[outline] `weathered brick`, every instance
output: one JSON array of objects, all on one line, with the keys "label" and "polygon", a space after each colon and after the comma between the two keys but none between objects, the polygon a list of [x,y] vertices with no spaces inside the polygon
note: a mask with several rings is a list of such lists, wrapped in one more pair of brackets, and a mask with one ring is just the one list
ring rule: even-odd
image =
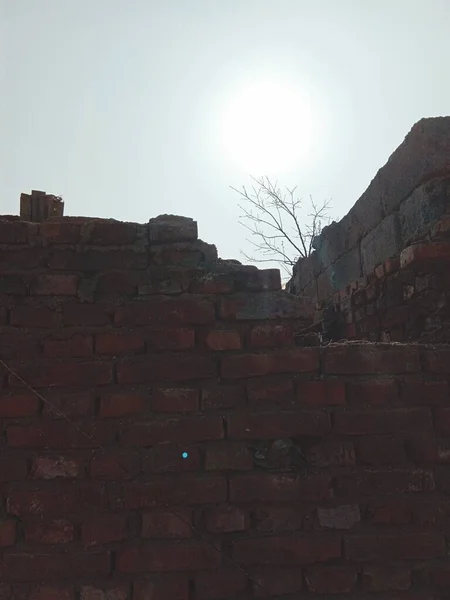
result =
[{"label": "weathered brick", "polygon": [[12,519],[7,519],[5,520],[0,520],[0,548],[4,548],[6,547],[15,545],[16,539],[16,522]]},{"label": "weathered brick", "polygon": [[218,507],[212,508],[207,510],[204,516],[206,530],[211,533],[225,533],[243,531],[249,528],[250,522],[248,512],[238,507],[230,505],[223,505]]},{"label": "weathered brick", "polygon": [[11,482],[23,480],[27,477],[27,473],[28,469],[27,462],[25,457],[21,458],[13,457],[9,456],[7,457],[0,457],[0,483],[5,482]]},{"label": "weathered brick", "polygon": [[137,230],[137,224],[117,221],[112,220],[95,221],[89,222],[84,226],[85,231],[88,235],[88,243],[93,245],[110,246],[129,245],[133,244],[136,238]]},{"label": "weathered brick", "polygon": [[347,385],[347,400],[349,404],[362,406],[367,405],[388,405],[398,401],[398,389],[397,382],[393,379],[377,379],[374,380],[351,382]]},{"label": "weathered brick", "polygon": [[419,350],[418,346],[375,344],[335,344],[322,349],[325,371],[329,374],[364,374],[381,373],[386,374],[419,372],[421,368]]},{"label": "weathered brick", "polygon": [[187,578],[179,578],[171,574],[169,580],[163,580],[160,574],[154,581],[149,581],[147,577],[144,581],[135,582],[133,586],[134,590],[133,600],[189,600],[189,582]]},{"label": "weathered brick", "polygon": [[420,470],[375,470],[352,473],[340,474],[336,476],[337,493],[346,497],[356,494],[370,496],[377,494],[404,493],[430,492],[436,489],[432,472]]},{"label": "weathered brick", "polygon": [[241,348],[241,337],[238,331],[228,330],[214,330],[216,331],[211,331],[207,334],[205,342],[207,347],[211,350],[215,351],[228,350],[236,350]]},{"label": "weathered brick", "polygon": [[257,508],[253,513],[253,525],[256,531],[263,533],[279,533],[296,531],[302,528],[304,516],[301,511],[297,506],[294,508],[288,507],[268,506],[265,502],[262,507]]},{"label": "weathered brick", "polygon": [[318,436],[327,434],[331,428],[329,417],[326,413],[317,411],[304,411],[268,413],[236,413],[231,415],[227,418],[228,424],[228,437],[238,439],[258,439],[265,438],[278,439],[301,435],[305,435]]},{"label": "weathered brick", "polygon": [[178,418],[168,418],[133,424],[124,431],[121,437],[121,441],[124,445],[133,446],[152,446],[163,443],[169,440],[176,443],[188,443],[211,440],[222,439],[224,436],[223,421],[221,415],[212,415],[208,416],[197,416]]},{"label": "weathered brick", "polygon": [[166,473],[199,471],[201,468],[201,454],[198,446],[187,444],[176,444],[166,443],[157,445],[144,456],[143,467],[144,472]]},{"label": "weathered brick", "polygon": [[151,398],[151,405],[152,411],[165,413],[178,412],[187,412],[194,411],[199,409],[199,390],[194,388],[181,388],[172,387],[168,388],[156,388],[153,392]]},{"label": "weathered brick", "polygon": [[209,569],[218,567],[220,563],[220,555],[211,544],[201,541],[187,541],[183,543],[169,542],[155,542],[150,544],[120,549],[117,554],[116,566],[119,573],[127,574],[129,573],[175,571]]},{"label": "weathered brick", "polygon": [[406,432],[415,431],[421,431],[425,429],[431,429],[432,425],[430,411],[426,408],[418,408],[406,409],[401,408],[395,409],[357,411],[337,412],[334,416],[334,432],[338,434],[347,435],[381,434]]},{"label": "weathered brick", "polygon": [[149,238],[150,242],[159,243],[193,241],[197,239],[197,223],[193,219],[185,217],[173,215],[161,215],[155,218],[149,220]]},{"label": "weathered brick", "polygon": [[121,541],[127,538],[127,525],[126,520],[122,515],[112,514],[105,514],[82,522],[81,536],[85,547],[89,547],[107,544]]},{"label": "weathered brick", "polygon": [[348,530],[361,521],[360,508],[358,504],[353,504],[351,505],[343,505],[330,508],[318,508],[317,511],[318,520],[321,527],[331,529],[335,529]]},{"label": "weathered brick", "polygon": [[170,324],[195,325],[209,324],[213,322],[215,317],[214,305],[210,300],[202,296],[189,296],[173,298],[167,297],[154,297],[150,298],[144,302],[136,302],[130,303],[116,309],[115,318],[115,323],[122,326],[126,325],[139,326],[153,325],[163,322]]},{"label": "weathered brick", "polygon": [[364,436],[356,441],[356,449],[358,462],[363,464],[372,465],[392,465],[406,463],[406,458],[404,438],[396,436],[376,436]]},{"label": "weathered brick", "polygon": [[267,378],[250,381],[246,386],[248,396],[249,404],[259,406],[273,405],[287,408],[296,406],[293,381],[286,377],[280,378]]},{"label": "weathered brick", "polygon": [[120,392],[118,393],[112,393],[102,396],[100,403],[100,417],[120,417],[133,415],[145,412],[146,398],[143,394],[134,393]]},{"label": "weathered brick", "polygon": [[110,321],[110,316],[104,307],[94,304],[83,304],[66,304],[63,308],[63,321],[65,326],[83,326],[90,327],[107,325]]},{"label": "weathered brick", "polygon": [[28,287],[25,276],[23,274],[7,273],[2,273],[0,276],[0,294],[19,296],[24,296],[28,294]]},{"label": "weathered brick", "polygon": [[263,538],[257,539],[242,539],[234,543],[232,557],[238,563],[250,565],[304,565],[324,562],[341,557],[341,541],[339,537],[330,535],[316,534],[312,535]]},{"label": "weathered brick", "polygon": [[82,428],[75,427],[71,422],[56,420],[46,421],[45,420],[28,425],[10,425],[7,430],[7,441],[8,445],[18,448],[91,448],[100,447],[112,442],[116,436],[116,430],[109,423],[101,422],[92,422],[84,424]]},{"label": "weathered brick", "polygon": [[253,327],[250,334],[250,346],[257,348],[264,348],[279,347],[293,345],[293,330],[292,326],[283,324],[269,324],[261,324]]},{"label": "weathered brick", "polygon": [[115,583],[99,587],[91,585],[85,585],[80,588],[80,600],[131,600],[131,596],[129,594],[129,585],[126,583],[119,583]]},{"label": "weathered brick", "polygon": [[450,373],[450,350],[446,347],[440,347],[438,348],[432,348],[434,349],[426,348],[424,351],[424,355],[425,367],[428,372],[441,374],[446,374]]},{"label": "weathered brick", "polygon": [[193,355],[165,354],[167,355],[150,355],[144,359],[124,362],[118,365],[118,381],[120,384],[153,382],[157,380],[172,379],[176,381],[192,380],[197,379],[210,378],[216,375],[217,368],[215,360],[211,356]]},{"label": "weathered brick", "polygon": [[29,328],[51,328],[54,326],[57,315],[56,311],[44,306],[39,307],[25,306],[17,306],[11,310],[10,317],[11,326]]},{"label": "weathered brick", "polygon": [[50,339],[44,341],[44,353],[45,357],[66,358],[90,357],[93,352],[93,347],[92,336],[80,334],[76,334],[68,339]]},{"label": "weathered brick", "polygon": [[175,538],[179,539],[192,537],[193,516],[191,511],[184,509],[179,509],[175,511],[155,511],[148,513],[143,513],[142,519],[141,537],[155,539],[162,538]]},{"label": "weathered brick", "polygon": [[141,463],[139,454],[126,452],[118,454],[112,453],[105,454],[101,453],[93,458],[90,464],[90,475],[92,479],[111,481],[132,479],[141,473]]},{"label": "weathered brick", "polygon": [[43,274],[35,277],[31,282],[31,287],[30,291],[32,295],[45,296],[73,296],[77,294],[78,278],[76,275],[55,274]]},{"label": "weathered brick", "polygon": [[74,249],[62,249],[51,255],[48,260],[48,265],[49,269],[88,272],[103,271],[108,271],[113,265],[115,270],[134,270],[145,269],[148,265],[148,254],[142,251],[128,250],[99,250],[89,249],[82,251],[78,251]]},{"label": "weathered brick", "polygon": [[312,319],[313,313],[313,305],[310,298],[294,296],[283,292],[262,292],[258,294],[244,293],[230,295],[221,299],[219,306],[219,314],[221,319],[226,321],[243,320],[258,320],[286,318],[303,319],[308,322]]},{"label": "weathered brick", "polygon": [[107,505],[107,500],[102,486],[96,483],[78,482],[74,493],[75,487],[66,482],[43,489],[14,489],[7,496],[7,511],[9,515],[18,516],[31,515],[36,516],[45,515],[56,516],[71,514],[81,514],[88,509],[92,511],[104,510]]},{"label": "weathered brick", "polygon": [[316,594],[325,594],[346,593],[350,592],[355,585],[357,580],[357,573],[355,567],[337,566],[327,566],[317,565],[308,567],[305,572],[305,579],[306,585],[309,591]]},{"label": "weathered brick", "polygon": [[18,394],[10,395],[0,394],[0,418],[9,418],[26,417],[35,415],[38,413],[40,404],[39,398],[35,395],[30,393],[25,393],[23,394]]},{"label": "weathered brick", "polygon": [[0,222],[0,244],[23,244],[27,243],[29,235],[33,226],[29,223],[21,221],[8,221],[2,219]]},{"label": "weathered brick", "polygon": [[246,400],[244,387],[240,385],[223,385],[223,386],[203,388],[201,392],[201,405],[202,409],[231,408],[245,405],[245,400]]},{"label": "weathered brick", "polygon": [[56,395],[52,394],[46,394],[47,403],[44,403],[44,415],[53,418],[60,419],[86,417],[90,417],[94,416],[94,400],[90,392],[81,392],[68,394],[60,393]]},{"label": "weathered brick", "polygon": [[22,367],[18,370],[18,374],[30,385],[37,387],[59,387],[104,385],[110,383],[112,379],[112,369],[110,364],[105,362],[81,362],[66,360],[41,363],[37,361]]},{"label": "weathered brick", "polygon": [[346,396],[345,385],[344,381],[328,379],[330,380],[318,380],[309,382],[301,383],[297,386],[297,399],[302,405],[315,406],[321,406],[344,405],[346,401],[345,398]]},{"label": "weathered brick", "polygon": [[278,567],[266,568],[268,567],[252,571],[252,585],[253,593],[256,598],[292,594],[301,590],[303,586],[303,574],[299,568],[288,568]]},{"label": "weathered brick", "polygon": [[172,329],[154,330],[149,332],[146,338],[148,351],[161,350],[168,350],[177,351],[190,349],[195,347],[195,333],[193,329],[181,328],[183,329]]},{"label": "weathered brick", "polygon": [[235,595],[244,592],[248,584],[248,577],[244,572],[236,567],[230,566],[218,568],[211,571],[205,571],[195,575],[195,587],[198,600],[210,600],[235,597]]},{"label": "weathered brick", "polygon": [[411,586],[411,570],[406,567],[383,565],[377,565],[375,566],[366,566],[363,571],[362,578],[362,584],[364,589],[368,591],[388,591],[392,590],[397,591],[408,590]]},{"label": "weathered brick", "polygon": [[221,471],[226,470],[238,471],[243,470],[250,470],[253,465],[253,458],[248,447],[244,443],[238,442],[234,442],[227,440],[208,443],[206,447],[205,467],[207,471],[217,470]]},{"label": "weathered brick", "polygon": [[53,479],[61,477],[64,478],[76,478],[83,474],[83,461],[80,459],[73,459],[62,456],[52,457],[42,456],[33,458],[31,471],[33,479]]},{"label": "weathered brick", "polygon": [[144,341],[140,334],[133,333],[102,333],[95,336],[95,350],[97,354],[111,355],[132,354],[143,352],[145,347]]},{"label": "weathered brick", "polygon": [[[103,298],[112,295],[135,295],[137,291],[140,275],[139,271],[111,271],[100,275],[97,281],[96,289],[97,297]],[[87,279],[83,280],[84,285],[89,285],[92,280]]]},{"label": "weathered brick", "polygon": [[311,476],[307,478],[285,474],[260,474],[256,475],[240,475],[230,479],[230,501],[235,502],[278,502],[319,501],[331,498],[333,494],[330,477],[323,475]]},{"label": "weathered brick", "polygon": [[22,520],[25,539],[28,543],[45,544],[53,545],[56,544],[66,544],[73,541],[75,533],[74,525],[65,519],[39,519],[27,517]]},{"label": "weathered brick", "polygon": [[445,552],[445,540],[442,534],[438,533],[398,533],[394,535],[381,534],[379,535],[356,535],[344,537],[344,552],[345,558],[360,562],[400,560],[422,560],[440,558],[444,556]]},{"label": "weathered brick", "polygon": [[287,373],[314,372],[318,370],[318,352],[314,349],[290,349],[264,354],[252,354],[232,355],[221,358],[221,376],[228,379],[241,378],[246,378],[265,375]]},{"label": "weathered brick", "polygon": [[82,224],[80,223],[68,221],[53,221],[50,219],[39,224],[39,233],[42,238],[48,242],[54,244],[77,244],[81,238],[81,230]]}]

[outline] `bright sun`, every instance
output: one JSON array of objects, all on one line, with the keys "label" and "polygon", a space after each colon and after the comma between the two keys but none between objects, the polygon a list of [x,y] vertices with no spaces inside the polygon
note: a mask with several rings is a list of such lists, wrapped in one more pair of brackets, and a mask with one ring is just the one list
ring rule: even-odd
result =
[{"label": "bright sun", "polygon": [[309,98],[293,85],[273,80],[263,80],[254,83],[239,91],[230,101],[224,112],[222,124],[222,139],[227,153],[238,166],[256,175],[279,173],[285,171],[306,160],[312,145],[315,128],[313,121],[313,112]]}]

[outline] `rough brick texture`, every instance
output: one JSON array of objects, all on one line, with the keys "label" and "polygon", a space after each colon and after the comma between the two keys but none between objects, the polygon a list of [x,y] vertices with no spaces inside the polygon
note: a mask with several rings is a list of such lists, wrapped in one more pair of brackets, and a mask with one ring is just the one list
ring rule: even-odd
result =
[{"label": "rough brick texture", "polygon": [[194,221],[166,216],[144,225],[66,217],[37,223],[3,220],[1,230],[0,422],[0,600],[248,600],[252,598],[371,598],[437,598],[445,594],[450,580],[446,546],[450,532],[450,472],[449,351],[444,347],[373,344],[334,344],[324,347],[297,347],[295,333],[311,324],[312,311],[306,300],[281,291],[276,275],[217,260],[214,248],[197,240]]}]

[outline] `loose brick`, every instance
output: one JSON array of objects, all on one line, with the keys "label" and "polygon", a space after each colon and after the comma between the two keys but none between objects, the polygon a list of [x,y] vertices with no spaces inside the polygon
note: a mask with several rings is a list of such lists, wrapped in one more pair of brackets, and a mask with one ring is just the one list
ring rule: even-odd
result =
[{"label": "loose brick", "polygon": [[187,356],[175,354],[171,355],[153,355],[148,357],[144,360],[139,360],[125,362],[118,365],[118,381],[120,384],[153,382],[157,380],[171,379],[178,381],[200,379],[213,377],[216,375],[217,367],[213,358],[209,356],[203,356],[197,355]]},{"label": "loose brick", "polygon": [[324,406],[343,405],[346,403],[345,394],[346,394],[344,382],[339,380],[318,380],[309,382],[301,383],[297,386],[297,399],[301,404],[311,406]]},{"label": "loose brick", "polygon": [[316,349],[285,349],[269,354],[252,354],[234,355],[223,357],[221,361],[221,376],[227,379],[244,378],[266,375],[284,373],[291,373],[314,372],[318,370],[318,354]]},{"label": "loose brick", "polygon": [[25,537],[25,540],[30,543],[55,545],[53,544],[66,544],[74,540],[74,525],[65,519],[36,519],[28,517],[22,520]]},{"label": "loose brick", "polygon": [[211,533],[224,533],[244,531],[248,528],[250,523],[248,512],[238,507],[230,505],[223,505],[223,506],[212,508],[206,511],[205,516],[205,526],[207,531]]},{"label": "loose brick", "polygon": [[289,412],[268,413],[236,413],[231,415],[227,418],[228,424],[228,436],[232,439],[259,439],[263,438],[276,439],[302,435],[318,436],[328,434],[331,428],[328,415],[326,413],[317,411],[301,411]]},{"label": "loose brick", "polygon": [[124,445],[135,446],[152,446],[169,441],[177,443],[188,443],[220,439],[224,437],[223,423],[222,419],[219,415],[209,416],[195,416],[182,418],[160,419],[148,422],[135,424],[126,429],[121,437],[121,441]]},{"label": "loose brick", "polygon": [[438,533],[399,533],[395,535],[357,535],[344,537],[344,552],[345,558],[360,562],[379,561],[402,560],[423,560],[439,558],[443,557],[445,553],[445,541],[443,535]]},{"label": "loose brick", "polygon": [[232,557],[236,562],[246,565],[306,565],[341,558],[341,541],[339,537],[325,535],[316,533],[308,536],[292,536],[250,539],[244,539],[237,541],[233,544]]},{"label": "loose brick", "polygon": [[170,324],[203,325],[214,323],[215,315],[214,306],[211,301],[201,296],[193,296],[179,298],[157,297],[153,297],[143,302],[137,302],[131,303],[117,309],[115,315],[115,323],[118,325],[144,326],[157,324],[163,322]]},{"label": "loose brick", "polygon": [[175,506],[183,505],[212,504],[227,501],[227,483],[224,477],[216,477],[200,478],[192,476],[174,477],[168,474],[162,478],[147,484],[129,484],[125,490],[124,503],[125,507],[133,510],[146,507],[155,507],[161,504],[169,504]]},{"label": "loose brick", "polygon": [[65,358],[90,357],[93,352],[93,344],[91,336],[77,334],[68,339],[60,340],[44,340],[44,354],[46,357]]},{"label": "loose brick", "polygon": [[162,538],[188,538],[192,536],[192,531],[193,519],[191,511],[184,509],[179,509],[175,511],[156,511],[149,513],[143,513],[142,519],[141,537],[155,539]]},{"label": "loose brick", "polygon": [[198,600],[210,600],[222,598],[231,598],[245,590],[248,584],[248,576],[239,569],[235,567],[230,566],[197,574],[195,578],[195,587]]},{"label": "loose brick", "polygon": [[0,394],[0,418],[12,418],[32,416],[38,414],[40,402],[36,395],[31,394],[23,394],[8,395]]},{"label": "loose brick", "polygon": [[421,368],[419,346],[368,344],[335,344],[322,349],[324,367],[327,374],[375,374],[380,373],[387,374],[419,372]]},{"label": "loose brick", "polygon": [[16,541],[16,523],[13,519],[0,520],[0,548],[3,548],[14,545]]},{"label": "loose brick", "polygon": [[80,476],[83,472],[83,461],[79,459],[70,459],[62,456],[56,457],[34,457],[32,463],[32,475],[34,479],[54,479],[59,477],[66,478],[75,478]]},{"label": "loose brick", "polygon": [[66,304],[63,308],[63,322],[65,326],[80,326],[91,327],[107,325],[110,321],[110,316],[105,308],[96,304],[80,304]]},{"label": "loose brick", "polygon": [[78,278],[76,275],[53,274],[43,274],[35,277],[31,283],[31,294],[41,296],[73,296],[77,294]]},{"label": "loose brick", "polygon": [[38,361],[18,369],[18,374],[30,385],[34,387],[56,387],[107,385],[112,382],[112,369],[110,364],[105,362],[81,362],[67,360],[63,361],[43,362]]},{"label": "loose brick", "polygon": [[235,502],[274,502],[319,501],[331,498],[333,494],[330,477],[326,475],[317,475],[306,478],[289,474],[264,474],[260,475],[242,475],[230,479],[230,501]]},{"label": "loose brick", "polygon": [[326,566],[318,565],[309,567],[305,570],[305,579],[306,585],[309,591],[316,594],[325,594],[346,593],[350,592],[355,585],[357,580],[357,573],[355,568],[342,566]]},{"label": "loose brick", "polygon": [[432,425],[430,411],[426,408],[415,408],[411,409],[400,409],[378,410],[355,411],[339,412],[334,415],[334,432],[338,434],[347,435],[382,434],[416,431],[422,431],[425,429],[431,429]]},{"label": "loose brick", "polygon": [[144,340],[140,335],[132,333],[102,333],[95,336],[95,348],[97,354],[110,355],[134,354],[143,352],[145,348]]},{"label": "loose brick", "polygon": [[89,547],[113,543],[121,541],[127,538],[127,526],[126,519],[120,515],[113,514],[109,515],[95,516],[95,518],[87,520],[83,522],[81,535],[85,547]]},{"label": "loose brick", "polygon": [[371,591],[397,591],[408,590],[411,586],[411,570],[406,567],[384,565],[368,566],[364,568],[362,576],[362,583],[364,590]]},{"label": "loose brick", "polygon": [[215,330],[208,333],[205,341],[208,348],[215,351],[237,350],[241,348],[241,338],[238,331],[230,330]]},{"label": "loose brick", "polygon": [[217,568],[220,563],[220,555],[212,545],[206,542],[198,541],[187,541],[183,543],[167,542],[155,542],[137,547],[124,548],[118,551],[116,564],[118,572],[123,574],[145,572],[154,572],[195,570]]},{"label": "loose brick", "polygon": [[199,390],[194,388],[158,388],[153,391],[151,401],[151,407],[153,411],[169,413],[174,412],[187,412],[194,411],[199,409]]},{"label": "loose brick", "polygon": [[244,444],[240,442],[234,442],[226,440],[223,441],[208,443],[206,449],[205,467],[207,471],[220,470],[230,470],[234,471],[249,470],[253,467],[253,457],[248,447]]},{"label": "loose brick", "polygon": [[120,417],[138,414],[144,412],[147,398],[142,394],[122,392],[124,393],[115,393],[107,394],[101,398],[100,405],[100,417]]}]

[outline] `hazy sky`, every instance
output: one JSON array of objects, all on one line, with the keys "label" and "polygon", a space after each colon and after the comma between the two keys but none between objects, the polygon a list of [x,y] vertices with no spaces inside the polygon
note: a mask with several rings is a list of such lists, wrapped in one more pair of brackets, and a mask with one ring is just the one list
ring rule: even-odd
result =
[{"label": "hazy sky", "polygon": [[447,0],[1,0],[0,213],[18,213],[20,193],[35,189],[62,195],[66,203],[65,213],[143,222],[163,212],[191,216],[199,222],[200,238],[217,244],[221,257],[238,258],[247,236],[238,223],[237,195],[228,188],[248,182],[248,174],[275,176],[282,185],[298,185],[299,195],[312,195],[317,202],[332,196],[335,215],[344,216],[415,122],[422,117],[450,114],[450,4]]}]

